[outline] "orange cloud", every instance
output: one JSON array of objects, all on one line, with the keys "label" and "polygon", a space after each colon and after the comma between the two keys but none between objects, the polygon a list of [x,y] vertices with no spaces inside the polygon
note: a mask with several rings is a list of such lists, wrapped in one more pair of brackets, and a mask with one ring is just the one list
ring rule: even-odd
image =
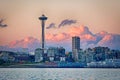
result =
[{"label": "orange cloud", "polygon": [[112,35],[107,35],[101,40],[106,41],[108,41],[112,39]]},{"label": "orange cloud", "polygon": [[80,37],[83,39],[88,40],[96,40],[96,37],[93,36],[89,34],[86,34]]},{"label": "orange cloud", "polygon": [[[79,36],[81,40],[81,48],[86,48],[96,46],[107,46],[114,49],[114,48],[119,49],[120,47],[119,48],[120,42],[119,44],[120,39],[120,35],[115,34],[111,34],[104,31],[99,32],[101,33],[94,34],[91,32],[90,32],[88,28],[84,26],[79,26],[77,27],[69,27],[69,28],[66,32],[62,33],[55,34],[49,33],[51,34],[46,34],[45,38],[47,42],[47,45],[58,46],[58,45],[61,46],[65,47],[69,49],[71,48],[71,38],[74,36]],[[40,42],[36,39],[32,37],[27,37],[27,38],[20,40],[12,41],[9,45],[9,47],[13,48],[20,47],[27,48],[27,47],[36,49],[36,48],[40,47]]]},{"label": "orange cloud", "polygon": [[65,39],[69,37],[69,35],[65,33],[61,33],[57,34],[47,34],[46,36],[46,40],[53,41],[60,41]]},{"label": "orange cloud", "polygon": [[98,32],[100,33],[98,34],[105,35],[109,33],[105,31],[101,31],[102,32]]},{"label": "orange cloud", "polygon": [[78,26],[80,27],[70,27],[66,33],[50,34],[47,34],[46,37],[47,40],[55,41],[59,41],[67,39],[70,39],[74,36],[78,36],[83,40],[96,40],[96,37],[92,35],[92,34],[87,27],[83,26]]},{"label": "orange cloud", "polygon": [[108,34],[104,36],[101,40],[101,42],[100,40],[98,44],[101,45],[109,45],[109,46],[113,45],[113,40],[112,42],[113,36],[113,35]]},{"label": "orange cloud", "polygon": [[73,35],[71,34],[78,35],[91,34],[93,34],[89,31],[88,27],[81,25],[79,26],[70,27],[68,31],[69,31],[69,34]]},{"label": "orange cloud", "polygon": [[85,27],[83,26],[79,26],[81,27],[73,27],[69,28],[69,34],[72,36],[79,36],[79,35],[84,33],[85,31]]},{"label": "orange cloud", "polygon": [[16,40],[9,43],[9,47],[13,48],[16,47],[21,47],[26,48],[30,45],[28,44],[31,44],[35,42],[40,42],[38,40],[32,37],[27,37],[27,38],[20,40]]},{"label": "orange cloud", "polygon": [[17,41],[13,41],[9,43],[9,47],[14,47],[17,43]]},{"label": "orange cloud", "polygon": [[88,40],[96,40],[96,39],[89,30],[88,27],[86,27],[82,25],[77,27],[72,27],[70,28],[68,33],[71,37],[74,36],[80,36],[81,39]]}]

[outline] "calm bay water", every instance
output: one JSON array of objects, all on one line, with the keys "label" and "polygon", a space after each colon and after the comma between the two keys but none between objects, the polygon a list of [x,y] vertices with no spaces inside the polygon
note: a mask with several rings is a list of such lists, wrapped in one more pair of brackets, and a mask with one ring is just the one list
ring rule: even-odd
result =
[{"label": "calm bay water", "polygon": [[120,69],[102,69],[96,68],[98,69],[84,68],[0,68],[0,80],[120,80]]}]

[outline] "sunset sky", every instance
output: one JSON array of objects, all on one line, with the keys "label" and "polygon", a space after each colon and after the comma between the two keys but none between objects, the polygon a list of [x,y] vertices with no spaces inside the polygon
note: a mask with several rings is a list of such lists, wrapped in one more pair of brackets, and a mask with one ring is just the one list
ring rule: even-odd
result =
[{"label": "sunset sky", "polygon": [[64,33],[69,31],[71,27],[69,26],[79,26],[83,25],[88,27],[91,32],[95,34],[100,32],[102,31],[106,31],[110,33],[116,34],[120,34],[120,0],[0,0],[0,19],[5,19],[3,22],[3,23],[8,25],[9,26],[2,28],[1,26],[0,29],[0,45],[6,45],[12,41],[17,40],[18,40],[31,36],[40,40],[41,36],[41,22],[37,19],[43,14],[45,14],[48,18],[48,20],[46,22],[46,27],[53,23],[55,24],[55,27],[59,27],[58,26],[61,22],[62,21],[67,19],[76,21],[76,23],[69,25],[63,26],[60,28],[56,28],[46,29],[46,34],[50,33],[51,34],[55,34]]}]

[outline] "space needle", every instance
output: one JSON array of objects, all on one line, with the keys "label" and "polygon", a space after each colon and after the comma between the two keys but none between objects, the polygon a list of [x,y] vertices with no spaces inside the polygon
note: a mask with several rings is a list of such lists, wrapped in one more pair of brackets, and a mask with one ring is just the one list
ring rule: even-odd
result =
[{"label": "space needle", "polygon": [[47,17],[43,14],[40,18],[39,16],[39,20],[41,20],[42,33],[42,54],[44,54],[44,48],[45,36],[45,31],[44,30],[45,26],[45,22],[47,19]]}]

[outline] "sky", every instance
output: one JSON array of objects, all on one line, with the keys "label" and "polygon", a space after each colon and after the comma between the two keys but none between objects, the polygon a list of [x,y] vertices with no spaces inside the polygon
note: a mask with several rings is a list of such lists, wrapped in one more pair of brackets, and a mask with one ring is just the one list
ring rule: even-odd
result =
[{"label": "sky", "polygon": [[[6,26],[8,27],[0,27],[0,45],[6,45],[10,43],[11,41],[18,40],[31,36],[38,39],[39,40],[41,40],[41,23],[38,18],[39,17],[43,14],[45,14],[48,18],[48,20],[46,22],[46,27],[47,27],[52,23],[56,28],[45,29],[47,35],[48,34],[57,34],[67,32],[71,27],[68,26],[78,26],[83,25],[88,27],[91,32],[95,34],[100,32],[102,31],[106,31],[110,33],[116,34],[120,34],[120,22],[119,24],[120,18],[120,0],[0,0],[0,19],[4,19],[3,23],[8,25]],[[59,24],[64,20],[71,20],[76,21],[75,23],[66,25],[67,26],[63,26],[60,28],[58,28]]]}]

